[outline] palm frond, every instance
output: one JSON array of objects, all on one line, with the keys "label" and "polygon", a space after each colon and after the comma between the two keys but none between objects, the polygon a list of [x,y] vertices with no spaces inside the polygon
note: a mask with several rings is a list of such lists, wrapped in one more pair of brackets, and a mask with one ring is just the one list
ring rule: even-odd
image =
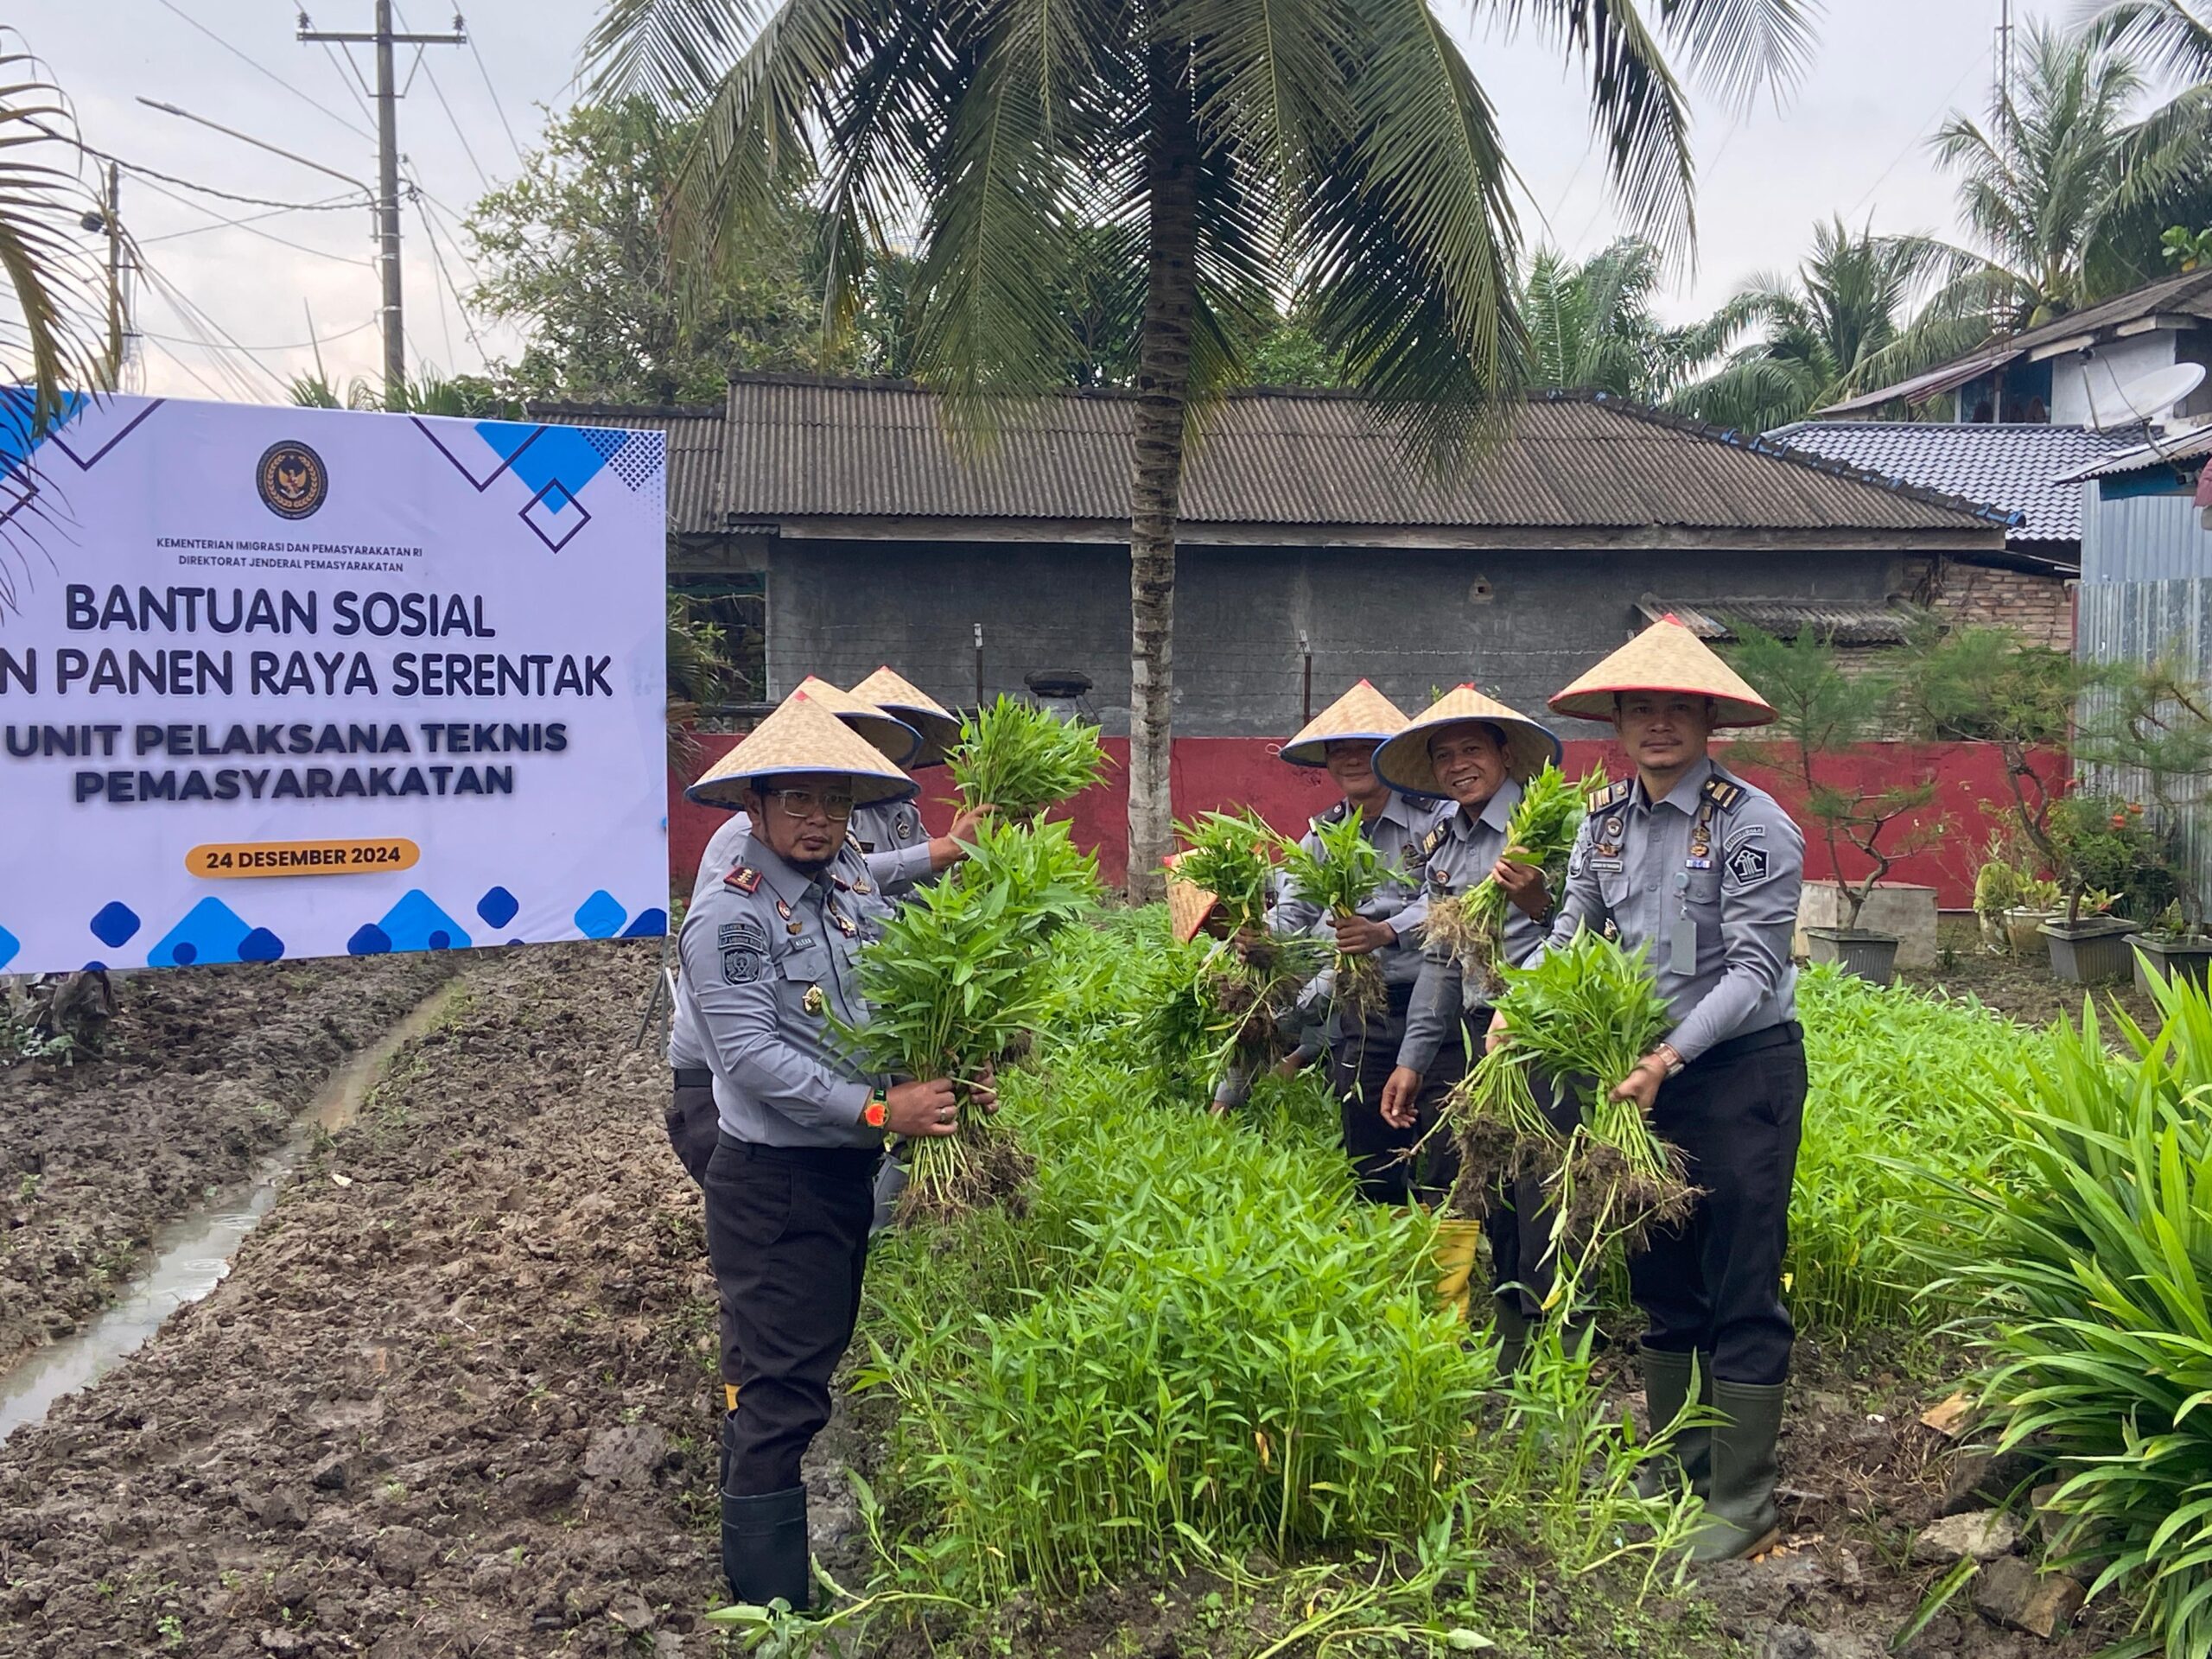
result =
[{"label": "palm frond", "polygon": [[2088,41],[2148,61],[2173,79],[2193,86],[2212,80],[2212,14],[2201,16],[2182,0],[2113,0],[2104,4],[2093,0],[2080,21],[2079,31]]},{"label": "palm frond", "polygon": [[1687,97],[1634,0],[1497,0],[1497,10],[1510,28],[1531,17],[1586,62],[1593,124],[1605,143],[1608,173],[1630,221],[1669,257],[1689,251],[1694,239],[1694,163]]},{"label": "palm frond", "polygon": [[23,52],[0,52],[0,270],[14,299],[16,315],[0,318],[0,358],[11,378],[27,379],[33,387],[27,435],[35,439],[63,416],[67,391],[96,391],[111,385],[122,341],[99,319],[97,271],[78,239],[80,220],[98,202],[78,174],[73,114],[36,59]]},{"label": "palm frond", "polygon": [[1818,5],[1804,0],[1681,0],[1662,7],[1662,28],[1669,37],[1683,43],[1690,66],[1702,82],[1731,106],[1746,110],[1763,90],[1778,98],[1801,78],[1811,61]]},{"label": "palm frond", "polygon": [[613,99],[640,95],[669,113],[690,113],[711,94],[769,19],[770,10],[758,0],[608,0],[602,15],[586,38],[581,56],[594,96]]}]

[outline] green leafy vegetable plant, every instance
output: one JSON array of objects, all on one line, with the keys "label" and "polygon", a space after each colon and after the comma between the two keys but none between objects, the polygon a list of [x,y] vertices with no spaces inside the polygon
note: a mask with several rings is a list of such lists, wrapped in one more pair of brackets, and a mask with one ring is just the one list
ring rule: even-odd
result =
[{"label": "green leafy vegetable plant", "polygon": [[963,721],[959,742],[948,756],[948,768],[963,806],[972,809],[989,805],[1009,820],[1029,821],[1100,781],[1106,760],[1095,727],[1060,720],[1046,711],[1003,696]]},{"label": "green leafy vegetable plant", "polygon": [[[1560,891],[1567,861],[1586,813],[1584,801],[1606,781],[1602,771],[1594,771],[1571,785],[1555,766],[1548,765],[1528,783],[1507,823],[1505,858],[1543,868],[1551,892]],[[1426,929],[1427,939],[1458,957],[1465,971],[1493,995],[1504,988],[1501,968],[1509,899],[1503,887],[1488,875],[1465,893],[1433,899]]]},{"label": "green leafy vegetable plant", "polygon": [[[1291,894],[1321,909],[1330,918],[1357,916],[1382,887],[1390,874],[1388,865],[1364,833],[1362,811],[1355,807],[1335,823],[1319,823],[1313,828],[1313,848],[1286,836],[1282,842],[1282,869]],[[1362,1021],[1384,1002],[1385,992],[1381,968],[1372,953],[1352,955],[1337,952],[1333,961],[1333,995],[1337,1006],[1354,1022]]]},{"label": "green leafy vegetable plant", "polygon": [[1212,947],[1200,980],[1200,995],[1212,1012],[1209,1023],[1218,1044],[1213,1065],[1256,1071],[1290,1048],[1291,1012],[1300,995],[1325,963],[1324,948],[1312,938],[1275,938],[1268,932],[1268,915],[1282,840],[1274,830],[1251,811],[1238,814],[1214,812],[1176,826],[1187,848],[1176,874],[1215,894],[1230,936]]},{"label": "green leafy vegetable plant", "polygon": [[[1458,1090],[1463,1171],[1454,1205],[1479,1210],[1500,1174],[1531,1166],[1542,1172],[1559,1196],[1557,1236],[1580,1247],[1595,1248],[1618,1235],[1636,1249],[1648,1228],[1685,1217],[1697,1193],[1686,1180],[1681,1152],[1655,1137],[1636,1103],[1613,1100],[1611,1093],[1670,1028],[1673,1019],[1640,951],[1631,955],[1602,936],[1585,930],[1528,969],[1504,969],[1507,988],[1497,1006],[1509,1041],[1484,1056]],[[1578,1099],[1580,1122],[1561,1137],[1535,1104],[1535,1077]]]}]

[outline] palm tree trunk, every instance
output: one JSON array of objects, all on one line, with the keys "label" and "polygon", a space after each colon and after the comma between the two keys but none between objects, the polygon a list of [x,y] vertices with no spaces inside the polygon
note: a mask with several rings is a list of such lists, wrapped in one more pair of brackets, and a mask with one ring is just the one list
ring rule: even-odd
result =
[{"label": "palm tree trunk", "polygon": [[1197,145],[1184,58],[1169,48],[1154,47],[1148,56],[1152,120],[1147,144],[1148,202],[1147,296],[1141,325],[1133,442],[1131,496],[1132,639],[1128,891],[1139,903],[1157,899],[1165,893],[1161,861],[1171,850],[1173,810],[1170,785],[1175,536],[1184,459],[1195,283]]}]

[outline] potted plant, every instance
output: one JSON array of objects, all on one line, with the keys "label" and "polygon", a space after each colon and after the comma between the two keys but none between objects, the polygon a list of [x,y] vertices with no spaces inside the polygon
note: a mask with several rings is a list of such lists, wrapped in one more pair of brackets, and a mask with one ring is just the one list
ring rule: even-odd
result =
[{"label": "potted plant", "polygon": [[2010,955],[2030,957],[2045,948],[2042,930],[2045,924],[2063,918],[2065,910],[2065,896],[2057,881],[2049,878],[2018,875],[2017,898],[2003,912],[2004,931]]},{"label": "potted plant", "polygon": [[2056,801],[2044,824],[2059,860],[2060,884],[2068,899],[2064,917],[2044,923],[2039,930],[2047,943],[2054,975],[2069,982],[2100,983],[2129,978],[2134,962],[2129,936],[2139,931],[2140,924],[2112,912],[2123,898],[2154,891],[2161,908],[2164,900],[2163,856],[2140,804],[2085,791],[2074,791]]},{"label": "potted plant", "polygon": [[[1732,758],[1783,774],[1826,847],[1841,908],[1840,925],[1806,926],[1808,957],[1882,984],[1894,978],[1898,936],[1860,926],[1866,902],[1898,860],[1930,845],[1943,833],[1944,819],[1920,817],[1936,799],[1938,785],[1931,770],[1904,781],[1869,774],[1859,747],[1890,734],[1898,721],[1903,687],[1915,668],[1913,648],[1886,653],[1879,664],[1846,674],[1832,640],[1808,628],[1785,641],[1738,619],[1731,619],[1732,662],[1776,708],[1777,719],[1758,741],[1738,744]],[[1862,875],[1847,880],[1842,854],[1848,847],[1866,862]]]},{"label": "potted plant", "polygon": [[[1997,956],[2041,954],[2044,949],[2038,930],[2042,923],[2060,914],[2063,900],[2056,883],[2033,874],[2033,851],[2018,828],[2001,821],[1993,823],[1974,882],[1974,908],[1985,948]],[[1982,811],[1994,819],[2003,817],[1993,804],[1984,803]]]}]

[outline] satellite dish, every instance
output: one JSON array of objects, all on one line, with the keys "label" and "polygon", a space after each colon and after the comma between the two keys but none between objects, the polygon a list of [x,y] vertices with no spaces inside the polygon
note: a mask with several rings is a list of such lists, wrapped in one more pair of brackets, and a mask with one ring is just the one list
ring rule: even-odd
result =
[{"label": "satellite dish", "polygon": [[2153,422],[2164,416],[2193,393],[2207,377],[2204,365],[2190,363],[2177,363],[2150,372],[2117,387],[2117,406],[2107,405],[2099,399],[2094,424],[2099,429]]}]

